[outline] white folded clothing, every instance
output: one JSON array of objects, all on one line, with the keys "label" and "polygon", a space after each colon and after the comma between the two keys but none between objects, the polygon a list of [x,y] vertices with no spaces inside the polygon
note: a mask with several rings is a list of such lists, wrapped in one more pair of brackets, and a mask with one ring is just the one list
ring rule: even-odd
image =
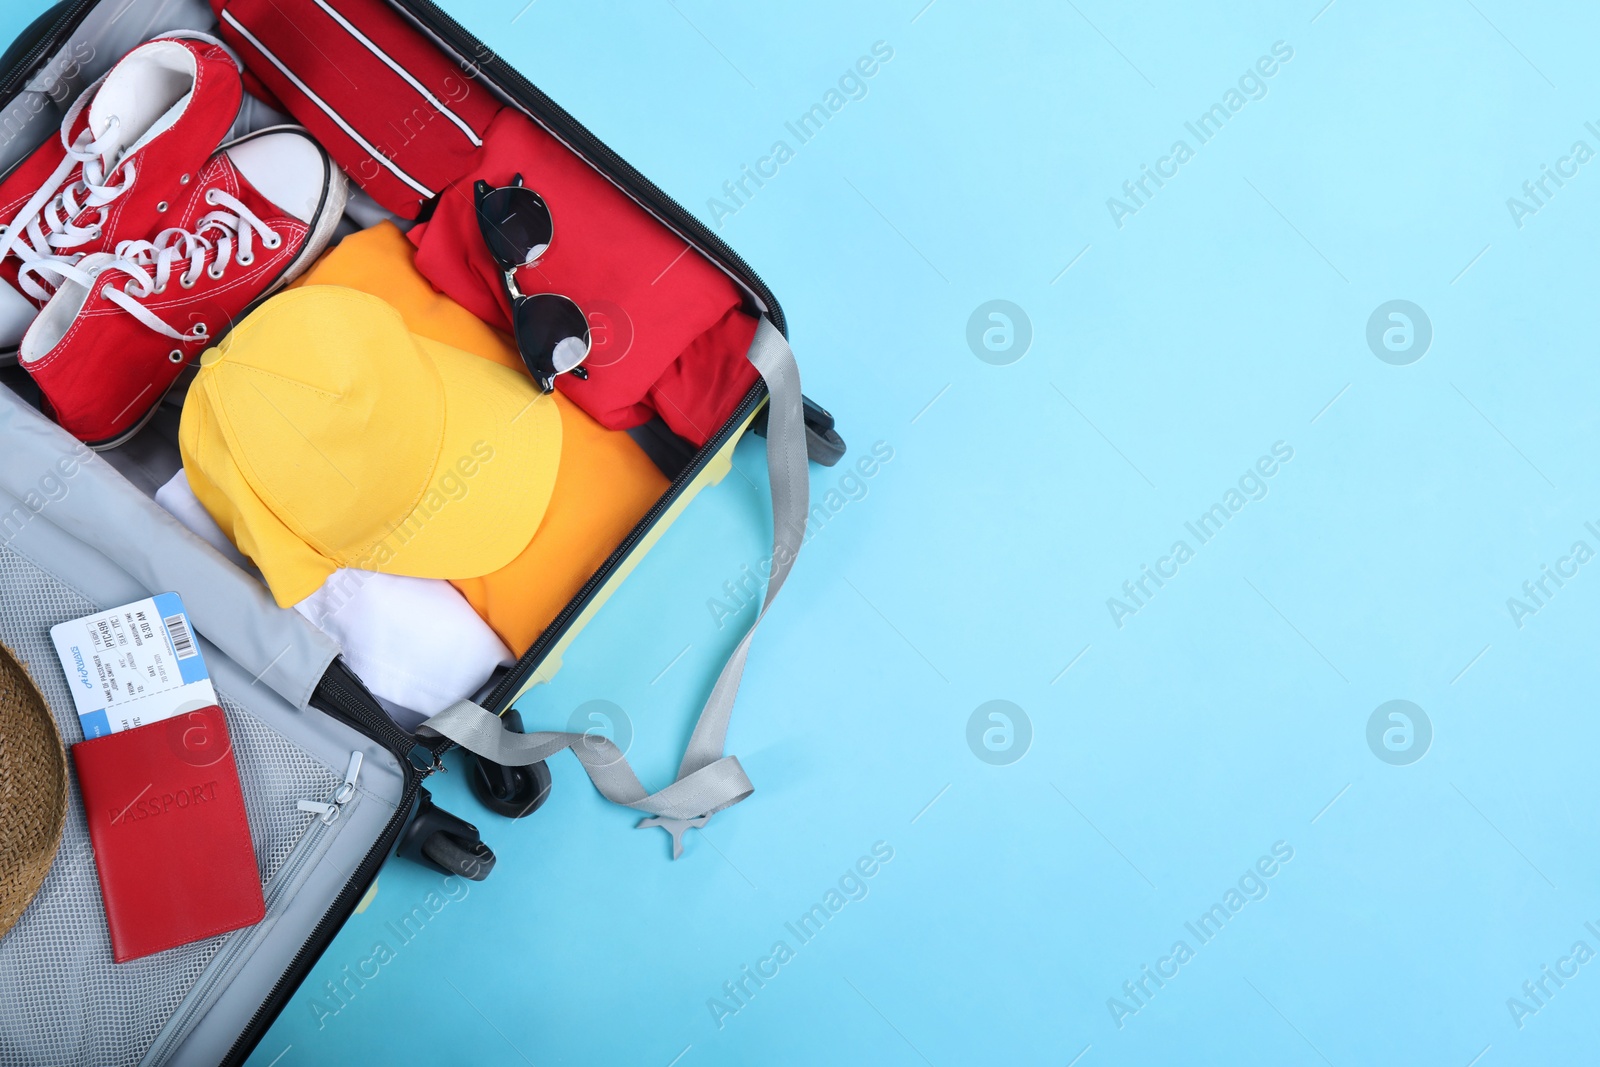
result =
[{"label": "white folded clothing", "polygon": [[513,664],[514,656],[448,581],[342,568],[334,572],[315,592],[294,606],[297,611],[338,642],[349,665],[377,697],[418,715],[414,722],[404,722],[392,707],[391,715],[408,729],[461,699],[470,697],[485,683],[496,666]]},{"label": "white folded clothing", "polygon": [[[513,655],[455,588],[446,581],[343,568],[335,571],[315,592],[294,606],[299,613],[338,643],[347,662],[400,725],[411,730],[424,719],[480,689],[497,666],[513,664]],[[156,493],[156,501],[184,525],[235,562],[254,572],[192,492],[182,469]]]}]

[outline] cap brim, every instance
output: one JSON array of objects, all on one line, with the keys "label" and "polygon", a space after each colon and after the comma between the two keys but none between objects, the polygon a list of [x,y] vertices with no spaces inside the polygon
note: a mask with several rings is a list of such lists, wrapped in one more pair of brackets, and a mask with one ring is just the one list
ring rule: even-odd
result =
[{"label": "cap brim", "polygon": [[413,333],[420,351],[436,368],[444,395],[445,421],[436,465],[411,513],[360,558],[344,561],[345,566],[427,578],[475,578],[494,572],[511,562],[527,547],[539,527],[552,494],[559,465],[562,438],[560,413],[552,397],[539,391],[526,374]]}]

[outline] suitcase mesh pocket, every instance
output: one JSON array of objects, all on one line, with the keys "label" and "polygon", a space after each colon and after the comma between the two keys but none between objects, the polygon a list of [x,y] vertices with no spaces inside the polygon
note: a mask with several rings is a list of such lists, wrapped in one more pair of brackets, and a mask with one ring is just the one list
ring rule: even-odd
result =
[{"label": "suitcase mesh pocket", "polygon": [[[110,1065],[135,1064],[229,935],[223,935],[120,965],[112,962],[103,904],[79,794],[73,785],[61,847],[38,896],[0,946],[0,1065],[44,1063]],[[342,776],[258,720],[225,695],[218,694],[228,721],[263,883],[278,871],[311,819],[294,807],[296,799],[330,793]],[[0,543],[0,638],[24,663],[50,705],[67,745],[80,737],[74,706],[48,633],[51,625],[99,610],[99,606],[11,548]]]}]

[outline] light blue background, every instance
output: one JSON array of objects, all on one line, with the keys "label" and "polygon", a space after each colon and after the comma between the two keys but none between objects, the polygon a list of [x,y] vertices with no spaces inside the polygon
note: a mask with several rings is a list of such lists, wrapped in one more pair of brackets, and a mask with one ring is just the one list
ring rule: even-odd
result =
[{"label": "light blue background", "polygon": [[[395,861],[262,1043],[251,1064],[1149,1064],[1543,1064],[1588,1060],[1599,1034],[1600,962],[1589,963],[1518,1029],[1506,1002],[1580,940],[1600,951],[1595,763],[1599,563],[1591,563],[1518,628],[1506,602],[1597,525],[1595,244],[1600,162],[1591,162],[1518,228],[1506,203],[1600,121],[1592,8],[1486,0],[1205,4],[714,3],[451,0],[449,10],[694,213],[781,137],[797,152],[720,230],[784,301],[808,393],[832,408],[856,458],[882,440],[894,455],[817,534],[757,643],[730,739],[758,788],[668,861],[668,838],[600,800],[569,754],[553,759],[554,795],[537,817],[511,823],[476,807],[457,762],[428,784],[442,805],[476,821],[500,858],[492,878],[445,905],[345,1007],[319,1019],[313,997],[444,880]],[[586,700],[612,700],[631,716],[640,773],[664,784],[735,629],[717,629],[706,601],[769,551],[761,451],[746,441],[735,474],[697,501],[571,649],[561,675],[521,704],[535,724],[559,726]],[[1365,740],[1369,715],[1389,699],[1413,700],[1432,720],[1432,749],[1408,767],[1380,762]],[[1425,308],[1435,336],[1421,361],[1394,367],[1367,348],[1367,317],[1392,298]],[[1034,732],[1024,759],[993,767],[968,750],[967,718],[993,698],[1019,704]],[[997,297],[1026,310],[1032,348],[1007,367],[979,361],[965,340],[969,315]],[[811,142],[797,147],[784,129],[879,40],[895,55]],[[1294,458],[1204,547],[1184,530],[1280,440]],[[1280,840],[1294,855],[1209,945],[1185,930]],[[785,931],[878,841],[895,855],[808,945]],[[1294,55],[1206,145],[1184,130],[1280,40]],[[1105,202],[1182,137],[1196,154],[1119,230]],[[1183,537],[1196,555],[1119,629],[1105,602]],[[1196,955],[1119,1030],[1106,1003],[1182,938]],[[782,938],[796,955],[720,1028],[706,1003]],[[813,494],[841,486],[842,468],[813,470]]]}]

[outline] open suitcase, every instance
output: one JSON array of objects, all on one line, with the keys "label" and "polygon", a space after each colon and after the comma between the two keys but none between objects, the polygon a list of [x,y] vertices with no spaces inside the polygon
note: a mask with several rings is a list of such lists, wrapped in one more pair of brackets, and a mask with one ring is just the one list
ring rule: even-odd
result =
[{"label": "open suitcase", "polygon": [[[35,410],[15,370],[1,372],[0,407],[0,641],[15,652],[45,695],[68,745],[77,739],[77,718],[48,635],[53,624],[170,589],[184,596],[232,735],[267,908],[262,923],[124,963],[114,964],[81,801],[74,786],[61,847],[37,897],[0,944],[0,1064],[235,1064],[243,1062],[373,882],[381,865],[395,852],[448,874],[477,879],[488,875],[495,859],[474,826],[433,806],[422,783],[457,742],[471,751],[478,795],[502,815],[531,815],[550,789],[543,759],[574,744],[574,734],[524,733],[500,719],[531,686],[552,676],[570,642],[695,495],[730,471],[734,446],[747,430],[765,434],[774,498],[774,558],[764,613],[803,541],[808,514],[805,459],[832,466],[845,452],[828,412],[801,397],[777,301],[742,258],[428,0],[380,0],[408,27],[413,47],[445,58],[504,104],[523,113],[736,283],[747,313],[762,320],[749,356],[763,375],[698,448],[656,420],[628,432],[667,478],[668,488],[516,661],[476,695],[413,733],[397,725],[340,656],[338,645],[163,511],[149,496],[174,461],[156,426],[98,458]],[[0,174],[59,126],[61,106],[131,47],[157,34],[187,30],[217,34],[219,0],[65,0],[39,18],[0,60]],[[653,816],[677,836],[685,824],[744,798],[750,786],[721,743],[749,641],[748,634],[722,673],[697,727],[679,781],[648,797],[615,753],[573,748],[604,795]],[[350,0],[312,0],[331,14]]]}]

